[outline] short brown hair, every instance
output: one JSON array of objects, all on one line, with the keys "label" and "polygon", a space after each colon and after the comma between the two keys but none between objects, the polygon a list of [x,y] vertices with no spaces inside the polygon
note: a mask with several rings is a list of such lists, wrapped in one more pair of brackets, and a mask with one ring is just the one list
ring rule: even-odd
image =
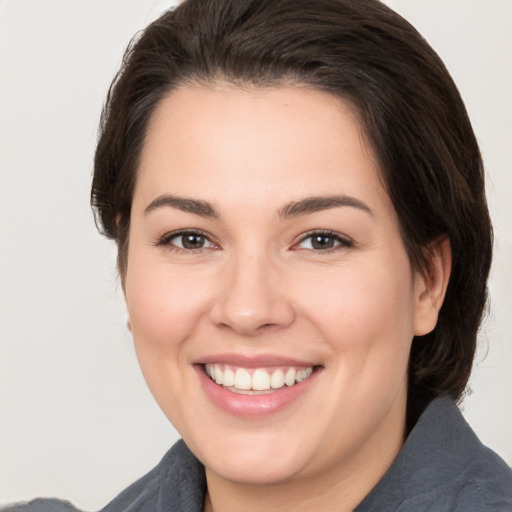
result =
[{"label": "short brown hair", "polygon": [[492,231],[485,197],[483,168],[480,153],[464,104],[447,70],[435,52],[408,22],[377,0],[186,0],[175,9],[165,13],[132,41],[125,54],[123,64],[110,89],[102,117],[95,161],[91,200],[100,230],[118,244],[118,265],[122,277],[126,270],[126,263],[131,204],[137,173],[138,161],[150,117],[161,100],[174,89],[186,83],[207,83],[218,80],[261,87],[302,83],[341,98],[355,109],[365,134],[379,162],[382,177],[399,218],[404,243],[414,267],[424,270],[428,267],[428,247],[440,236],[449,236],[453,253],[452,274],[436,328],[430,334],[413,339],[410,361],[410,394],[448,395],[459,398],[469,378],[476,347],[477,335],[486,303],[487,283],[492,251]]}]

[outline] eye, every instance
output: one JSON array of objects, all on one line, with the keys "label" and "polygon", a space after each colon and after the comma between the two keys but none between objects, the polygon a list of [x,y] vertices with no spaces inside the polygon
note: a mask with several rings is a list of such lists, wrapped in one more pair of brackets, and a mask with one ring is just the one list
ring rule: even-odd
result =
[{"label": "eye", "polygon": [[345,247],[353,247],[353,242],[336,233],[320,231],[321,232],[312,232],[302,238],[294,247],[295,248],[318,251],[328,251],[334,249]]},{"label": "eye", "polygon": [[157,245],[161,246],[165,245],[180,250],[191,251],[218,247],[212,242],[211,242],[207,236],[201,232],[195,231],[183,231],[179,232],[175,232],[164,235],[161,240],[158,241]]}]

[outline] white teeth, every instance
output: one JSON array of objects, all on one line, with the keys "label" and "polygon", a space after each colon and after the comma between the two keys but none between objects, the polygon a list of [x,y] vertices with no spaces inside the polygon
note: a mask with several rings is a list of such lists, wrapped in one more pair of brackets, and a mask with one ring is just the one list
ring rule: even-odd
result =
[{"label": "white teeth", "polygon": [[235,375],[233,371],[228,368],[224,370],[223,379],[223,385],[226,387],[231,387],[235,385]]},{"label": "white teeth", "polygon": [[261,368],[255,369],[250,371],[244,368],[227,367],[220,364],[205,364],[205,371],[208,376],[219,385],[230,388],[234,391],[270,391],[274,389],[280,389],[285,385],[289,387],[301,382],[311,376],[313,372],[313,367],[302,368],[298,369],[291,367],[285,370],[278,368],[270,373],[265,369]]},{"label": "white teeth", "polygon": [[305,368],[298,371],[297,374],[296,378],[297,382],[301,382],[307,378],[312,374],[312,369],[310,366],[309,368]]},{"label": "white teeth", "polygon": [[217,384],[222,385],[223,383],[223,373],[221,369],[218,365],[215,365],[214,369],[214,373],[213,375],[214,379]]},{"label": "white teeth", "polygon": [[271,374],[270,380],[270,384],[271,388],[276,389],[282,388],[285,383],[283,370],[279,369],[275,371]]},{"label": "white teeth", "polygon": [[289,386],[293,386],[295,382],[296,376],[296,371],[294,368],[290,368],[286,373],[284,379],[286,385]]},{"label": "white teeth", "polygon": [[267,390],[271,388],[270,378],[269,374],[264,370],[260,369],[256,369],[252,377],[252,390]]},{"label": "white teeth", "polygon": [[234,387],[241,390],[250,390],[252,385],[252,381],[250,373],[246,370],[242,368],[237,368],[235,375]]}]

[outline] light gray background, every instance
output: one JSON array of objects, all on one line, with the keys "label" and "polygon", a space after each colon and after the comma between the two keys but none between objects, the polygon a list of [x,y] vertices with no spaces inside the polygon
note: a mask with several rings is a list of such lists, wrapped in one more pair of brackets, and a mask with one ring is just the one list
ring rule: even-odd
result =
[{"label": "light gray background", "polygon": [[[99,508],[124,487],[157,463],[177,435],[152,400],[139,371],[125,323],[126,316],[115,270],[115,254],[112,245],[96,234],[88,203],[89,187],[98,118],[105,93],[128,39],[172,2],[133,0],[0,0],[0,401],[0,504],[42,495],[61,496],[88,510]],[[482,334],[477,366],[471,382],[474,392],[465,400],[464,413],[482,439],[512,465],[512,205],[512,0],[387,0],[389,4],[414,23],[445,60],[467,104],[482,149],[488,172],[488,192],[496,233],[496,253],[491,282],[492,311]]]}]

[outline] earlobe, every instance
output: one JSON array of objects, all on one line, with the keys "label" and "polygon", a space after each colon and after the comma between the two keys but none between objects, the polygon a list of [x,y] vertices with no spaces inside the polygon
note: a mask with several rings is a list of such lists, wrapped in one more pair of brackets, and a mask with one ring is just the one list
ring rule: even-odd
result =
[{"label": "earlobe", "polygon": [[421,336],[427,334],[433,330],[437,323],[439,312],[444,301],[445,296],[451,272],[452,256],[450,241],[447,237],[443,236],[433,242],[427,250],[428,266],[423,273],[418,271],[415,276],[414,291],[415,308],[414,315],[414,323],[413,328],[415,336]]}]

